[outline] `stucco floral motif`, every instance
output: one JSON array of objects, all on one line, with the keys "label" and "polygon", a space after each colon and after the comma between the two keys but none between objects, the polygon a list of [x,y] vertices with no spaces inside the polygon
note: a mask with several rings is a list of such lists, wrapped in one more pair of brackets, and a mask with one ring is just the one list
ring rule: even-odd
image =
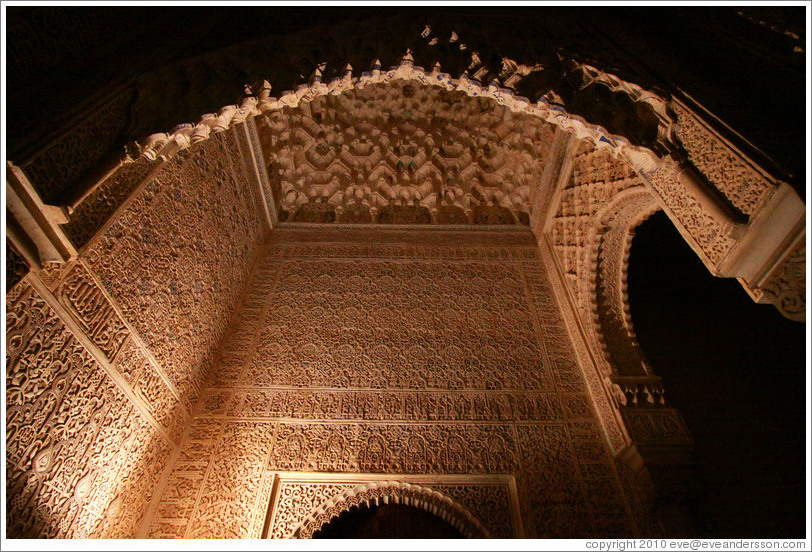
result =
[{"label": "stucco floral motif", "polygon": [[54,537],[129,537],[148,506],[146,499],[154,490],[159,476],[171,452],[171,447],[105,373],[47,303],[28,285],[20,284],[20,292],[7,298],[7,453],[6,457],[8,536],[33,538]]},{"label": "stucco floral motif", "polygon": [[773,190],[775,186],[740,155],[727,145],[704,125],[699,120],[693,113],[679,103],[675,103],[674,107],[679,119],[678,130],[679,140],[688,152],[691,160],[696,166],[724,196],[732,204],[745,215],[753,215]]},{"label": "stucco floral motif", "polygon": [[[267,515],[274,516],[270,536],[289,536],[315,507],[344,488],[336,480],[305,487],[282,486],[273,512],[268,512],[274,473],[404,474],[414,478],[516,475],[526,534],[557,536],[634,532],[592,399],[531,233],[511,231],[374,230],[290,228],[276,230],[249,278],[250,287],[227,331],[211,375],[197,403],[195,421],[159,505],[149,533],[154,536],[255,536]],[[485,505],[499,502],[485,491],[475,495],[484,502],[465,504],[477,517]],[[503,516],[492,535],[513,526]],[[600,470],[587,484],[583,474],[590,470]],[[593,483],[599,490],[593,501],[588,490]]]}]

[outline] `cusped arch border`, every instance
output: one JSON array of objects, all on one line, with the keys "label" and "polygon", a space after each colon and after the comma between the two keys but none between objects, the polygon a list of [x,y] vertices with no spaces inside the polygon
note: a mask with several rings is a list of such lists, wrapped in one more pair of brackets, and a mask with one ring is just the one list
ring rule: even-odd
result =
[{"label": "cusped arch border", "polygon": [[425,487],[398,481],[377,481],[349,489],[327,500],[312,511],[290,534],[290,538],[306,539],[312,537],[314,533],[338,516],[354,507],[365,505],[402,504],[419,508],[439,517],[461,532],[467,538],[492,538],[490,531],[466,508],[441,492]]},{"label": "cusped arch border", "polygon": [[[178,125],[168,133],[158,133],[150,135],[137,145],[141,156],[151,160],[171,158],[179,151],[208,138],[213,133],[221,132],[248,119],[270,111],[297,106],[322,96],[335,95],[373,85],[412,81],[424,85],[462,92],[473,98],[489,99],[515,113],[521,113],[539,118],[576,135],[578,139],[587,140],[597,148],[608,148],[615,157],[623,159],[642,174],[654,174],[661,164],[658,155],[648,148],[635,145],[623,136],[611,134],[603,126],[590,124],[582,117],[569,113],[561,106],[551,103],[543,96],[534,104],[527,98],[516,94],[512,89],[501,87],[494,81],[485,86],[463,73],[458,79],[442,72],[438,64],[429,72],[415,64],[408,50],[397,66],[382,72],[379,61],[374,62],[372,70],[357,77],[352,77],[352,66],[346,65],[343,77],[332,80],[329,84],[322,82],[318,71],[310,84],[302,84],[294,91],[284,91],[278,99],[270,96],[271,85],[265,81],[262,89],[245,97],[240,105],[225,106],[216,113],[204,114],[197,124],[186,123]],[[649,92],[643,94],[637,86],[618,87],[616,77],[611,78],[615,88],[627,91],[634,97],[650,105],[660,104],[664,110],[666,100]]]},{"label": "cusped arch border", "polygon": [[636,228],[661,209],[660,205],[647,187],[639,186],[620,192],[604,207],[596,213],[589,249],[589,274],[584,284],[589,287],[585,296],[589,298],[590,315],[593,323],[594,337],[608,364],[606,376],[637,376],[648,375],[643,355],[634,332],[628,297],[628,267],[631,248]]}]

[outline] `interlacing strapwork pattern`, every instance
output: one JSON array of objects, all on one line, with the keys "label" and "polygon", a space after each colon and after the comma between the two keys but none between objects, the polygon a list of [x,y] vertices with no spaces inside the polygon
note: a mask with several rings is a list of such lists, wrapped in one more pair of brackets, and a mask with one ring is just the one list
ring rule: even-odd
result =
[{"label": "interlacing strapwork pattern", "polygon": [[[637,531],[566,331],[558,311],[532,233],[511,231],[491,232],[469,231],[466,245],[454,239],[457,232],[367,230],[362,245],[356,229],[277,230],[249,279],[249,289],[224,340],[208,384],[197,403],[195,420],[153,519],[149,535],[180,537],[258,537],[270,502],[273,474],[281,472],[371,474],[426,476],[419,484],[431,488],[434,477],[512,474],[517,478],[521,509],[528,536],[629,535]],[[275,514],[292,530],[310,511],[282,500]]]}]

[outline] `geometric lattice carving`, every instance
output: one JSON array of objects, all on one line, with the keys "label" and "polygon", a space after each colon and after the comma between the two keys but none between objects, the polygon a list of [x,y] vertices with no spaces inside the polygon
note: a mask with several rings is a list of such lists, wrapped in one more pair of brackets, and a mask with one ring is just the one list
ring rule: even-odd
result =
[{"label": "geometric lattice carving", "polygon": [[259,134],[281,221],[378,223],[529,224],[530,187],[541,174],[554,129],[553,125],[535,117],[515,113],[491,101],[471,99],[464,93],[406,83],[398,86],[372,85],[335,96],[322,96],[293,109],[268,112],[258,119]]}]

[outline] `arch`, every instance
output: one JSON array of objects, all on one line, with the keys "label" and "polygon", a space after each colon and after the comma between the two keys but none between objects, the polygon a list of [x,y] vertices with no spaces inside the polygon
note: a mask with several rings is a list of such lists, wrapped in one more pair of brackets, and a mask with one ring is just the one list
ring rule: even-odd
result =
[{"label": "arch", "polygon": [[[265,80],[258,95],[247,95],[240,105],[225,106],[216,113],[203,115],[198,123],[178,125],[168,133],[159,133],[148,136],[139,145],[140,155],[149,159],[169,159],[179,151],[208,138],[213,133],[220,132],[257,115],[310,102],[324,96],[338,96],[350,90],[358,90],[373,84],[389,84],[398,81],[413,81],[422,85],[442,88],[449,91],[458,91],[478,100],[489,99],[515,113],[522,113],[539,118],[574,133],[578,139],[588,140],[597,148],[608,148],[614,156],[628,160],[637,171],[647,174],[656,172],[659,166],[659,156],[647,147],[635,145],[623,136],[612,134],[604,127],[587,122],[583,117],[571,114],[542,95],[534,105],[530,99],[516,94],[513,89],[499,86],[496,80],[485,86],[464,73],[457,78],[442,72],[438,64],[429,72],[416,65],[408,51],[398,66],[382,72],[379,61],[373,65],[372,71],[362,73],[361,77],[353,77],[351,70],[327,84],[315,77],[310,84],[300,84],[295,91],[284,91],[278,99],[270,96],[270,86]],[[643,101],[648,105],[665,105],[665,100],[628,83],[622,87],[615,82],[624,82],[612,76],[613,89],[629,94],[632,101]]]},{"label": "arch", "polygon": [[635,228],[660,209],[659,204],[647,188],[640,186],[622,191],[613,198],[611,202],[596,214],[590,249],[590,275],[582,285],[589,286],[587,290],[596,340],[609,366],[611,376],[646,376],[651,375],[636,339],[630,314],[627,289],[628,260]]},{"label": "arch", "polygon": [[365,505],[370,507],[389,503],[409,505],[426,511],[437,516],[450,524],[467,538],[491,538],[491,533],[469,510],[444,494],[428,488],[399,481],[381,481],[358,486],[343,492],[327,500],[312,511],[289,535],[293,538],[309,538],[318,530],[336,517],[356,506]]}]

